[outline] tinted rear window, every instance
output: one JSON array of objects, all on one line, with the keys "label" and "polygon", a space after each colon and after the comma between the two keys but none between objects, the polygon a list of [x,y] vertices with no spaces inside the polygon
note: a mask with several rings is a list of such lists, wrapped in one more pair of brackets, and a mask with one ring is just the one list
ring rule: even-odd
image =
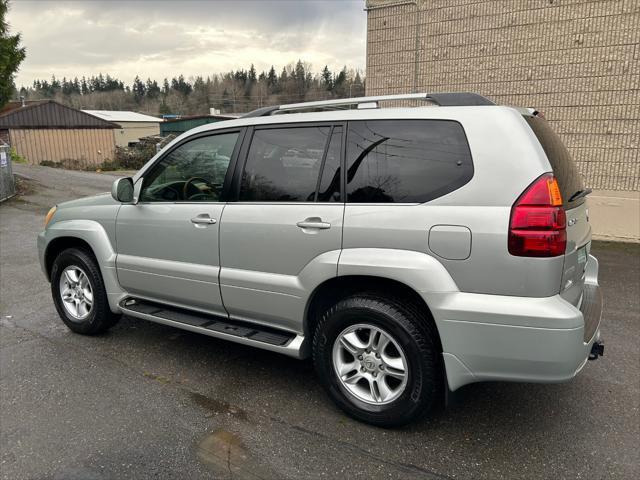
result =
[{"label": "tinted rear window", "polygon": [[439,120],[375,120],[349,122],[347,144],[347,181],[348,201],[356,203],[386,203],[390,202],[419,203],[426,202],[455,190],[469,181],[473,175],[473,164],[468,144],[462,127],[458,122]]},{"label": "tinted rear window", "polygon": [[584,197],[570,203],[568,201],[571,196],[584,189],[583,180],[570,154],[560,138],[553,130],[548,122],[542,118],[537,116],[523,116],[533,131],[544,150],[560,187],[562,198],[566,206],[570,208],[576,207],[585,201]]}]

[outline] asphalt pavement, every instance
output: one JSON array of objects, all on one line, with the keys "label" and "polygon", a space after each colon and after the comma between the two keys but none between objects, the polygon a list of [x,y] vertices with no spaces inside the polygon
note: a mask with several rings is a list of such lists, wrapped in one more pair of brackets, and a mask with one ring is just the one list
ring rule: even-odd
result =
[{"label": "asphalt pavement", "polygon": [[457,392],[451,407],[406,428],[384,430],[353,421],[334,407],[317,382],[311,363],[127,317],[105,335],[90,338],[71,333],[60,321],[51,300],[50,290],[37,261],[36,234],[42,229],[44,214],[55,202],[109,190],[114,175],[14,165],[14,171],[31,178],[20,182],[20,195],[0,205],[0,477],[8,479],[215,478],[225,479],[320,478],[462,478],[466,479],[505,478],[640,478],[640,245],[594,243],[592,253],[600,259],[600,278],[605,300],[602,332],[606,345],[605,357],[587,364],[579,376],[569,383],[554,385],[492,383],[468,385]]}]

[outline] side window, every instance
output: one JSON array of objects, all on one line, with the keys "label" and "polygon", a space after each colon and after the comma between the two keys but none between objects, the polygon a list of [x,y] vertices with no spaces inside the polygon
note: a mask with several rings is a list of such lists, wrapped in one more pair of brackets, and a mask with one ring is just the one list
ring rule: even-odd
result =
[{"label": "side window", "polygon": [[314,201],[323,157],[331,127],[293,127],[291,128],[261,129],[255,130],[248,153],[241,183],[239,201],[301,202]]},{"label": "side window", "polygon": [[225,177],[234,148],[239,134],[235,132],[198,138],[187,142],[181,145],[162,158],[145,177],[140,200],[144,202],[214,202],[219,201]]},{"label": "side window", "polygon": [[347,183],[348,201],[356,203],[384,203],[391,202],[422,203],[446,194],[466,184],[473,177],[473,164],[467,140],[461,125],[455,121],[437,120],[377,120],[349,122],[347,143]]}]

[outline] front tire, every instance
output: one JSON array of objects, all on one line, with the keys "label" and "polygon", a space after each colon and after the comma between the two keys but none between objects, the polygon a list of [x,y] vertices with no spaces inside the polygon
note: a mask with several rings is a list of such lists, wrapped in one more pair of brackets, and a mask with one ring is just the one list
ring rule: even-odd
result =
[{"label": "front tire", "polygon": [[441,385],[441,371],[437,334],[430,318],[408,302],[403,303],[375,295],[359,294],[342,300],[325,312],[317,326],[313,343],[313,357],[316,370],[324,387],[337,405],[349,415],[364,422],[383,427],[399,426],[415,420],[430,411],[439,397]]},{"label": "front tire", "polygon": [[83,249],[71,248],[61,252],[54,261],[51,272],[51,290],[55,306],[62,320],[69,329],[77,333],[87,335],[94,335],[106,331],[118,322],[120,316],[111,312],[108,302],[103,280],[97,263],[93,255]]}]

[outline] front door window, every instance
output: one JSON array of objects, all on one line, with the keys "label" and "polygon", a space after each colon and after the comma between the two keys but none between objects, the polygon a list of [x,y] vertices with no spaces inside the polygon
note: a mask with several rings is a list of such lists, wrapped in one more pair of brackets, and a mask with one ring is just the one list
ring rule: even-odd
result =
[{"label": "front door window", "polygon": [[215,202],[220,201],[224,181],[239,133],[233,132],[194,139],[181,145],[172,151],[159,161],[145,177],[140,199],[141,202]]}]

